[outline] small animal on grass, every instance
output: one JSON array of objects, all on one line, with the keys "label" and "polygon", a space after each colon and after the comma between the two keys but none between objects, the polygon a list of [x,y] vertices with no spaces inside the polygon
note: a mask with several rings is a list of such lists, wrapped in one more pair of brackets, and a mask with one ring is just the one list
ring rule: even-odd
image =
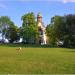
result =
[{"label": "small animal on grass", "polygon": [[19,47],[15,49],[18,51],[19,53],[22,49],[23,48]]}]

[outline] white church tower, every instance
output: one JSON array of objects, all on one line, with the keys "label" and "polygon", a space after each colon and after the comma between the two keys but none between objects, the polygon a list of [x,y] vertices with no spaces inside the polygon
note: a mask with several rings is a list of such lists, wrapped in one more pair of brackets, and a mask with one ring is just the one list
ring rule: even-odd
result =
[{"label": "white church tower", "polygon": [[43,45],[46,44],[46,33],[45,26],[44,26],[42,21],[42,17],[41,13],[38,13],[37,18],[37,22],[39,33],[39,44]]}]

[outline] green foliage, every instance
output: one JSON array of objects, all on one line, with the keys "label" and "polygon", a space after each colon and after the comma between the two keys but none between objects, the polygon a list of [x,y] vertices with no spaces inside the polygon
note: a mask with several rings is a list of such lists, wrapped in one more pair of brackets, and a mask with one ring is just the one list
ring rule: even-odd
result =
[{"label": "green foliage", "polygon": [[49,24],[50,25],[47,25],[46,29],[46,33],[49,39],[48,42],[49,40],[50,45],[55,45],[56,39],[55,40],[55,35],[53,26]]},{"label": "green foliage", "polygon": [[64,42],[65,42],[64,45],[68,47],[75,47],[75,15],[69,14],[71,15],[66,15],[65,18],[66,22],[65,20],[65,29]]},{"label": "green foliage", "polygon": [[24,42],[29,43],[36,43],[36,40],[38,36],[38,28],[36,24],[35,17],[33,12],[26,14],[22,16],[23,24],[22,25],[22,29],[21,27],[22,31],[23,35],[22,33],[23,40]]},{"label": "green foliage", "polygon": [[10,27],[7,29],[6,36],[7,40],[8,39],[10,43],[13,43],[15,40],[16,42],[20,39],[19,30],[17,26],[12,26],[14,27]]},{"label": "green foliage", "polygon": [[15,26],[13,22],[12,22],[8,16],[1,16],[0,19],[0,31],[2,34],[2,40],[4,40],[4,38],[7,38],[9,42],[13,43],[11,42],[15,41],[18,41],[20,37],[19,35],[19,31],[18,27]]},{"label": "green foliage", "polygon": [[60,40],[63,35],[63,32],[62,34],[64,26],[63,17],[59,16],[55,16],[53,22],[52,22],[54,30],[54,34],[56,38]]},{"label": "green foliage", "polygon": [[48,36],[50,40],[50,44],[54,44],[55,45],[57,41],[59,41],[62,37],[63,33],[62,35],[62,30],[64,23],[63,25],[62,17],[60,16],[55,16],[51,18],[51,24],[50,24],[46,27],[46,31],[47,35]]},{"label": "green foliage", "polygon": [[8,28],[14,24],[10,19],[8,16],[1,16],[0,19],[0,31],[2,34],[2,39],[6,38],[5,37],[6,32]]},{"label": "green foliage", "polygon": [[47,29],[46,27],[48,38],[49,36],[51,41],[52,39],[52,42],[56,42],[63,41],[64,42],[64,46],[67,47],[75,47],[75,15],[67,15],[65,16],[54,16],[51,20],[51,24],[47,26]]}]

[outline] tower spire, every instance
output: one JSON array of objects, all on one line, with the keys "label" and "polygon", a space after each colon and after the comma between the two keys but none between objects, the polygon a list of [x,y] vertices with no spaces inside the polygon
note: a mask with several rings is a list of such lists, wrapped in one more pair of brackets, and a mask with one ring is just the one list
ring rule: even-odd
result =
[{"label": "tower spire", "polygon": [[37,22],[39,26],[39,24],[40,22],[42,26],[42,16],[40,12],[37,14]]}]

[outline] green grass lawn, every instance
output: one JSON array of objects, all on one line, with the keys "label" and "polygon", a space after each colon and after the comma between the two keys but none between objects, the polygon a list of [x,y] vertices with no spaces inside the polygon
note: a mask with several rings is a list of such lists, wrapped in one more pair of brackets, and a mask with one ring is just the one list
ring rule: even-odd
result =
[{"label": "green grass lawn", "polygon": [[16,47],[0,46],[0,74],[13,74],[11,73],[18,74],[25,74],[23,73],[27,74],[25,73],[30,74],[50,74],[48,73],[53,74],[71,74],[75,73],[75,49],[58,48],[27,48],[23,47],[21,52],[17,52],[16,49],[18,47]]}]

